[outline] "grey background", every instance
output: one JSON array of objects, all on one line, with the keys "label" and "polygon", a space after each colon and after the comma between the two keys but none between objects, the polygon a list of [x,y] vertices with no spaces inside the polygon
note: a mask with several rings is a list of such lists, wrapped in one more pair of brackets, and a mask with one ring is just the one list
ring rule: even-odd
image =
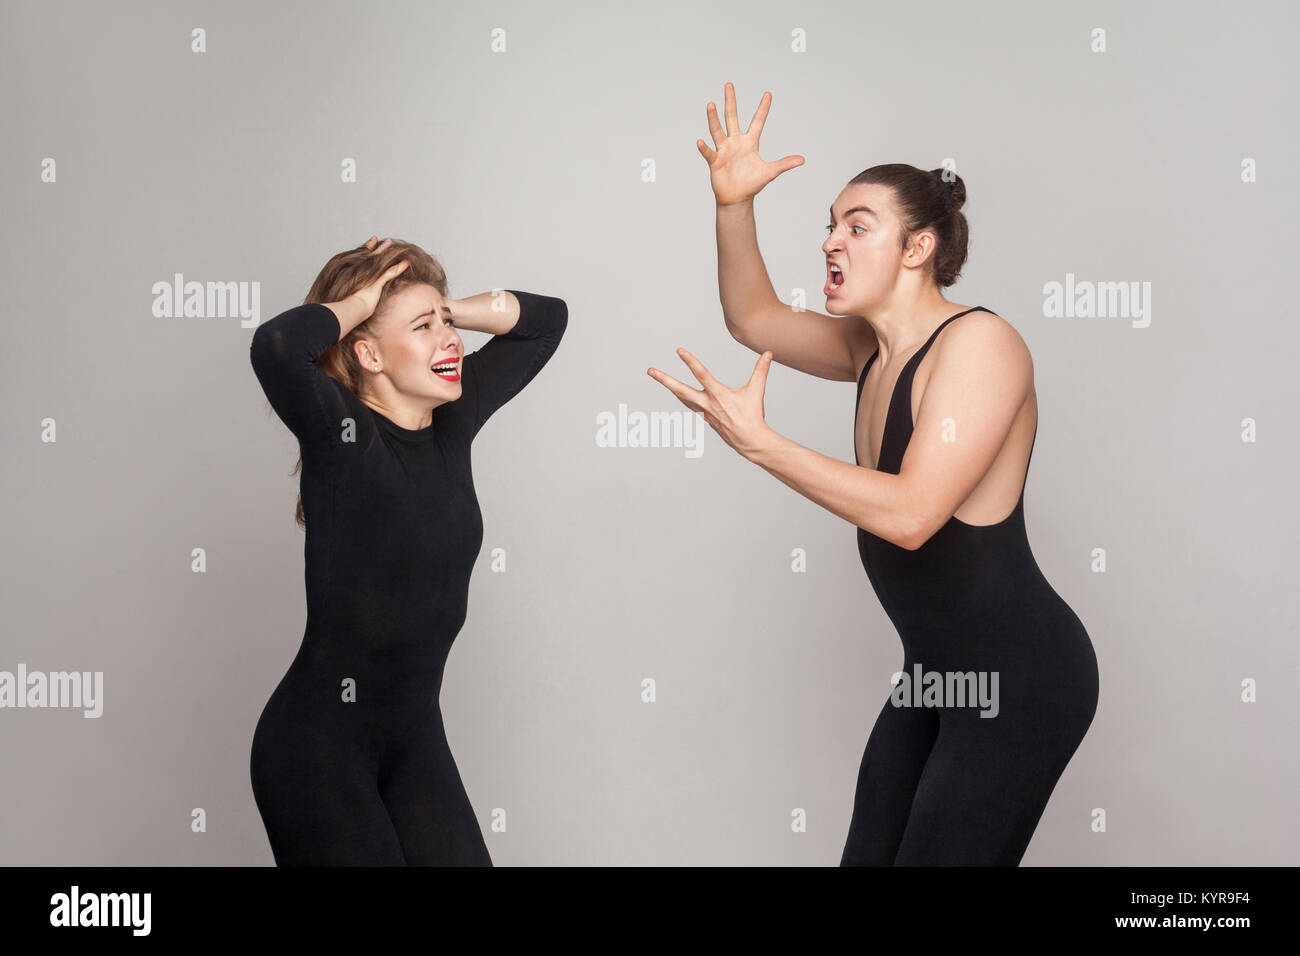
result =
[{"label": "grey background", "polygon": [[[251,332],[234,319],[153,318],[151,285],[161,279],[260,282],[263,320],[297,303],[328,256],[376,234],[417,242],[445,263],[455,297],[506,286],[564,297],[571,323],[553,362],[477,438],[474,471],[486,529],[465,624],[449,659],[441,701],[452,747],[496,864],[836,864],[844,841],[862,747],[903,653],[858,561],[853,528],[730,451],[710,429],[699,460],[677,449],[595,448],[597,412],[682,408],[645,368],[692,379],[672,350],[685,345],[728,385],[748,378],[756,357],[728,337],[717,300],[712,193],[694,139],[707,136],[704,106],[734,80],[745,125],[765,89],[775,94],[762,154],[807,156],[757,198],[760,247],[779,295],[802,287],[820,310],[826,209],[849,178],[877,162],[956,163],[968,186],[972,255],[951,300],[988,306],[1015,324],[1034,354],[1041,423],[1025,497],[1030,542],[1045,574],[1090,630],[1102,672],[1099,714],[1043,815],[1024,864],[1296,864],[1296,399],[1296,332],[1283,281],[1297,259],[1295,8],[1280,3],[1051,5],[798,3],[466,5],[327,3],[6,3],[0,16],[4,305],[4,625],[0,669],[104,671],[105,713],[95,721],[68,710],[0,710],[0,862],[11,864],[271,864],[247,775],[253,724],[302,639],[302,534],[293,523],[295,440],[269,411],[247,360]],[[773,366],[765,402],[776,431],[827,455],[852,462],[853,388]],[[1152,282],[1153,322],[1045,319],[1041,287],[1070,273],[1087,280]],[[339,182],[340,160],[357,158],[360,182]],[[1258,703],[1239,702],[1242,679],[1259,681]],[[658,681],[658,703],[639,702],[642,678]],[[207,29],[207,53],[190,53],[191,28]],[[1090,53],[1092,28],[1107,29],[1108,53]],[[58,443],[39,441],[43,417],[58,420]],[[508,573],[490,573],[492,548],[507,549]],[[58,160],[58,184],[39,181],[45,156]],[[488,52],[494,27],[507,30],[508,53]],[[807,549],[808,573],[790,572],[791,549]],[[1259,182],[1240,182],[1242,158],[1258,161]],[[494,807],[508,812],[506,835],[487,828]],[[207,573],[190,572],[192,548],[207,549]],[[808,811],[808,833],[790,832],[794,807]],[[789,51],[794,28],[808,31],[808,53]],[[1090,571],[1092,549],[1106,549],[1108,572]],[[640,182],[642,158],[656,160],[657,182]],[[206,810],[207,832],[190,832],[192,808]],[[1258,443],[1240,439],[1246,417],[1258,421]],[[1106,810],[1107,832],[1090,831],[1092,809]]]}]

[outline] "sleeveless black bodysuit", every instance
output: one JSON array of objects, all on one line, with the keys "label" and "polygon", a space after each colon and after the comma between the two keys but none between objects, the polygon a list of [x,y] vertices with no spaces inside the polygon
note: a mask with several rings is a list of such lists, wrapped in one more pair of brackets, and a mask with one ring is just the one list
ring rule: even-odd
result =
[{"label": "sleeveless black bodysuit", "polygon": [[304,551],[307,616],[302,645],[259,716],[249,763],[253,792],[278,865],[491,865],[489,854],[445,736],[439,700],[445,660],[467,614],[468,584],[482,543],[483,527],[471,472],[471,442],[488,418],[529,383],[556,350],[567,323],[567,305],[560,299],[507,289],[519,299],[517,325],[462,358],[462,397],[435,407],[429,427],[408,430],[371,408],[314,363],[339,340],[341,328],[333,311],[322,303],[297,306],[258,326],[252,338],[249,359],[275,412],[298,438],[303,460],[300,484],[306,527]]},{"label": "sleeveless black bodysuit", "polygon": [[[892,694],[877,717],[860,764],[852,817],[841,865],[1018,865],[1056,783],[1091,724],[1098,699],[1098,671],[1093,646],[1081,621],[1043,576],[1031,552],[1024,523],[1022,483],[1021,497],[1008,517],[992,525],[972,526],[954,516],[914,552],[859,528],[856,535],[862,563],[881,604],[900,635],[904,652],[903,672],[915,687],[916,665],[924,672],[975,673],[996,674],[997,715],[982,718],[981,708],[941,699],[942,706],[897,706]],[[948,318],[904,366],[890,398],[877,471],[898,475],[912,432],[911,392],[915,370],[942,328],[974,308]],[[857,392],[859,402],[874,353],[861,371]]]}]

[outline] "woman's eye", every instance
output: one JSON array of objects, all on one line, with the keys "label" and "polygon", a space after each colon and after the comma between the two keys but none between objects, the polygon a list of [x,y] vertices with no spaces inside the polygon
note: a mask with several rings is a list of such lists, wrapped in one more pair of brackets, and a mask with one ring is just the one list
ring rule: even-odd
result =
[{"label": "woman's eye", "polygon": [[420,329],[429,327],[429,323],[425,322],[427,323],[422,323],[421,325],[416,327],[417,330]]},{"label": "woman's eye", "polygon": [[856,230],[861,228],[865,233],[865,228],[860,226],[855,226],[852,228]]}]

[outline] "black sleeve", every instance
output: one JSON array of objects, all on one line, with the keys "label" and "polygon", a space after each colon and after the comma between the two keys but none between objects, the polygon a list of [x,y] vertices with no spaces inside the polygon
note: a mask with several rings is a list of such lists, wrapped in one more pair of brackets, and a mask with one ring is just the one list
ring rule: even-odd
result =
[{"label": "black sleeve", "polygon": [[477,350],[466,355],[463,361],[463,391],[458,403],[466,403],[462,411],[470,425],[471,436],[477,433],[490,416],[524,388],[537,374],[555,352],[567,326],[567,305],[563,299],[510,289],[506,289],[520,301],[520,314],[515,326],[509,332],[494,336]]},{"label": "black sleeve", "polygon": [[299,440],[302,448],[330,450],[338,447],[350,421],[360,430],[363,419],[344,394],[350,392],[320,369],[314,362],[339,341],[341,326],[333,311],[323,304],[307,303],[290,309],[260,324],[253,334],[250,346],[250,360],[256,376],[277,415]]}]

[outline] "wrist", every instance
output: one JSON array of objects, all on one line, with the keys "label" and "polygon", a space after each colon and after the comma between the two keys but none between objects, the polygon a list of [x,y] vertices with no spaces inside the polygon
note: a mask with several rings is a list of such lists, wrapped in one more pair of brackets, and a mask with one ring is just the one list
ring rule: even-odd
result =
[{"label": "wrist", "polygon": [[784,439],[768,425],[764,422],[764,427],[755,437],[751,444],[742,454],[745,458],[755,464],[765,466],[771,462],[775,453]]},{"label": "wrist", "polygon": [[738,214],[743,214],[747,212],[751,212],[753,208],[754,197],[750,196],[738,201],[724,203],[715,199],[716,210],[719,215]]},{"label": "wrist", "polygon": [[334,312],[339,321],[341,327],[345,333],[358,325],[368,317],[371,312],[366,303],[353,294],[337,301],[324,304]]}]

